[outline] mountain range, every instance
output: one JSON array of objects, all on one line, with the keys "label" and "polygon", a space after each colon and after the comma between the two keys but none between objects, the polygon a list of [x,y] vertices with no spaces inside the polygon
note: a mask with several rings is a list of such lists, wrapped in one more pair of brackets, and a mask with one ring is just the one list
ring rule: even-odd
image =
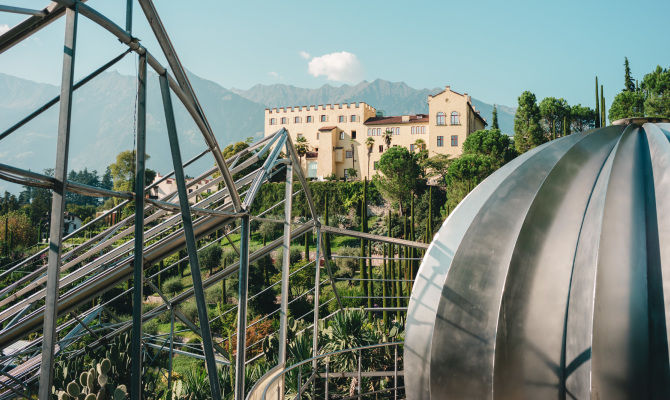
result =
[{"label": "mountain range", "polygon": [[[438,92],[442,89],[415,89],[402,82],[391,82],[379,79],[371,82],[364,81],[356,85],[343,85],[338,87],[326,85],[316,89],[308,89],[287,85],[256,85],[247,90],[225,88],[216,83],[189,73],[190,80],[221,147],[250,137],[261,138],[264,127],[264,108],[272,107],[364,101],[388,115],[427,113],[427,96]],[[111,71],[102,74],[75,92],[73,99],[72,123],[68,169],[90,169],[102,173],[120,151],[134,149],[134,112],[136,105],[136,78]],[[0,148],[0,162],[22,168],[40,171],[54,166],[57,130],[58,104],[4,139]],[[0,73],[0,133],[59,93],[57,86],[23,79]],[[147,151],[150,156],[147,166],[160,172],[170,171],[172,166],[157,75],[149,73],[147,96]],[[205,149],[205,144],[197,128],[180,102],[173,95],[173,100],[183,160],[187,160]],[[498,105],[499,124],[504,133],[512,133],[514,108]],[[491,121],[492,105],[473,98],[473,103],[487,121]],[[213,165],[213,159],[208,156],[188,169],[187,174],[196,175],[209,165]],[[0,191],[10,186],[0,181]]]}]

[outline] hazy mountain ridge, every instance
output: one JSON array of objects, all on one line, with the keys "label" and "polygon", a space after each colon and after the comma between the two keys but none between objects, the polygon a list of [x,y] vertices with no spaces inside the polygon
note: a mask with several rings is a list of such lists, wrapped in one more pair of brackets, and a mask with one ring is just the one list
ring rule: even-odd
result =
[{"label": "hazy mountain ridge", "polygon": [[[365,101],[388,115],[427,112],[427,96],[440,89],[414,89],[404,83],[381,80],[337,87],[326,84],[317,89],[308,89],[287,85],[256,85],[248,90],[226,89],[214,82],[189,74],[191,82],[221,147],[251,137],[260,138],[264,128],[264,108],[270,107]],[[101,173],[112,163],[119,152],[134,148],[134,114],[136,90],[136,78],[111,71],[102,74],[75,92],[73,102],[72,126],[68,169],[94,169]],[[58,116],[58,103],[47,111],[2,141],[0,148],[0,162],[35,171],[54,167]],[[58,86],[35,82],[0,73],[0,133],[59,93]],[[151,157],[146,166],[161,172],[171,171],[172,167],[160,90],[157,76],[150,72],[148,81],[147,104],[147,152]],[[187,111],[173,94],[173,101],[183,160],[188,159],[205,149],[205,143]],[[499,106],[499,121],[504,132],[512,133],[514,108]],[[473,98],[474,105],[490,123],[492,106]],[[193,166],[194,173],[214,163],[212,159],[207,157],[200,163]],[[0,190],[8,185],[0,181]]]},{"label": "hazy mountain ridge", "polygon": [[[402,82],[394,82],[378,79],[371,82],[364,81],[356,85],[344,85],[336,87],[327,84],[315,89],[306,89],[290,85],[280,84],[266,85],[258,84],[247,90],[233,88],[229,90],[241,96],[270,108],[286,106],[296,106],[330,104],[364,101],[378,109],[384,111],[385,115],[394,115],[428,113],[427,96],[440,92],[442,88],[428,89],[415,89]],[[504,133],[512,134],[515,108],[506,106],[498,106],[498,114],[499,124]],[[490,125],[493,106],[477,99],[471,98],[475,107]]]}]

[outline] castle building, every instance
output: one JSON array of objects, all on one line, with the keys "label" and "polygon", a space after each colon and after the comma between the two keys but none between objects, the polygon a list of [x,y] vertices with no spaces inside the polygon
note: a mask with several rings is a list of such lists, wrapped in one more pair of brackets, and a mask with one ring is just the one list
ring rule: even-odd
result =
[{"label": "castle building", "polygon": [[[425,147],[430,157],[441,153],[457,158],[462,152],[462,145],[468,135],[477,130],[484,129],[487,123],[474,107],[467,93],[459,94],[446,86],[445,90],[428,98],[429,114],[383,116],[372,106],[363,102],[346,104],[332,104],[265,109],[265,137],[282,128],[286,128],[295,144],[304,137],[307,150],[301,161],[303,170],[309,178],[323,179],[334,175],[338,178],[347,178],[351,168],[356,169],[356,178],[371,177],[375,174],[378,161],[387,148],[384,132],[392,132],[390,146],[403,146],[413,152]],[[368,147],[368,138],[372,138],[372,147]]]}]

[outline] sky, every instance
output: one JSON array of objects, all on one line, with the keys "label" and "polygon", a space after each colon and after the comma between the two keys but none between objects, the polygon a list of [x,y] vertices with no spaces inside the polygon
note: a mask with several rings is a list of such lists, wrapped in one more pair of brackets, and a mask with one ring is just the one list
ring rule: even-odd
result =
[{"label": "sky", "polygon": [[[154,0],[183,64],[193,73],[229,88],[247,89],[254,85],[279,83],[311,88],[378,79],[402,81],[415,88],[435,88],[447,85],[486,102],[515,106],[520,93],[529,89],[540,99],[548,96],[563,97],[571,104],[594,105],[594,76],[604,85],[607,105],[623,87],[623,63],[625,55],[629,58],[634,78],[640,79],[658,65],[670,67],[670,31],[667,26],[670,4],[669,0],[607,1],[414,1],[302,1]],[[31,38],[0,55],[0,72],[38,81],[56,84],[60,81],[63,20],[50,25]],[[82,77],[122,51],[125,46],[82,16],[79,27],[76,75]],[[136,2],[133,32],[155,56],[161,52]],[[89,0],[87,4],[124,26],[125,0]],[[22,20],[24,16],[0,12],[0,33]],[[45,0],[3,0],[3,4],[40,8],[49,3]],[[136,58],[127,58],[117,68],[121,73],[134,74]]]}]

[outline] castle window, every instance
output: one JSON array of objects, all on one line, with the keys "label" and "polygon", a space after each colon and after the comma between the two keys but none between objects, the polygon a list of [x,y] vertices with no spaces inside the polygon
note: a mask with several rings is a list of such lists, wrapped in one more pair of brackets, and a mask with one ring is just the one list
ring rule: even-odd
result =
[{"label": "castle window", "polygon": [[410,152],[414,152],[415,148],[415,145],[414,144],[410,144]]},{"label": "castle window", "polygon": [[294,118],[294,123],[301,123],[301,117],[298,117],[298,116]]},{"label": "castle window", "polygon": [[271,125],[276,125],[277,123],[277,122],[276,118],[270,118],[269,123]]},{"label": "castle window", "polygon": [[356,139],[356,132],[357,131],[353,130],[351,132],[351,139]]},{"label": "castle window", "polygon": [[351,115],[350,118],[350,122],[356,122],[357,120],[356,115]]},{"label": "castle window", "polygon": [[347,150],[345,153],[345,158],[350,159],[348,158],[353,158],[353,151],[351,150]]},{"label": "castle window", "polygon": [[453,147],[457,147],[458,145],[458,135],[451,135],[451,146]]},{"label": "castle window", "polygon": [[320,122],[327,122],[327,116],[325,115],[320,115]]},{"label": "castle window", "polygon": [[373,164],[373,169],[376,170],[378,169],[378,161],[375,161]]},{"label": "castle window", "polygon": [[458,125],[460,124],[459,119],[459,113],[455,111],[451,113],[451,125]]},{"label": "castle window", "polygon": [[383,145],[379,145],[379,153],[383,153]]},{"label": "castle window", "polygon": [[306,122],[308,123],[312,123],[313,121],[313,117],[311,116],[307,116],[307,118]]},{"label": "castle window", "polygon": [[341,133],[340,131],[339,138],[340,140],[344,140],[345,138],[345,134],[343,130]]},{"label": "castle window", "polygon": [[443,147],[444,143],[444,136],[437,136],[437,147]]},{"label": "castle window", "polygon": [[281,120],[281,124],[287,124],[288,122],[288,121],[287,117],[282,117]]},{"label": "castle window", "polygon": [[342,123],[346,122],[346,117],[344,115],[340,115],[338,119],[338,122]]},{"label": "castle window", "polygon": [[304,135],[303,134],[299,133],[298,132],[297,137],[299,139],[304,137]]},{"label": "castle window", "polygon": [[367,133],[368,136],[372,136],[373,134],[373,130],[372,128],[368,128]]},{"label": "castle window", "polygon": [[379,136],[381,135],[381,128],[376,128],[376,135]]},{"label": "castle window", "polygon": [[439,125],[446,125],[446,114],[443,112],[438,112],[436,116],[436,124]]},{"label": "castle window", "polygon": [[400,133],[400,128],[398,127],[396,127],[394,133],[396,134],[394,135],[399,135]]},{"label": "castle window", "polygon": [[413,125],[411,128],[411,134],[415,134],[415,128]]}]

